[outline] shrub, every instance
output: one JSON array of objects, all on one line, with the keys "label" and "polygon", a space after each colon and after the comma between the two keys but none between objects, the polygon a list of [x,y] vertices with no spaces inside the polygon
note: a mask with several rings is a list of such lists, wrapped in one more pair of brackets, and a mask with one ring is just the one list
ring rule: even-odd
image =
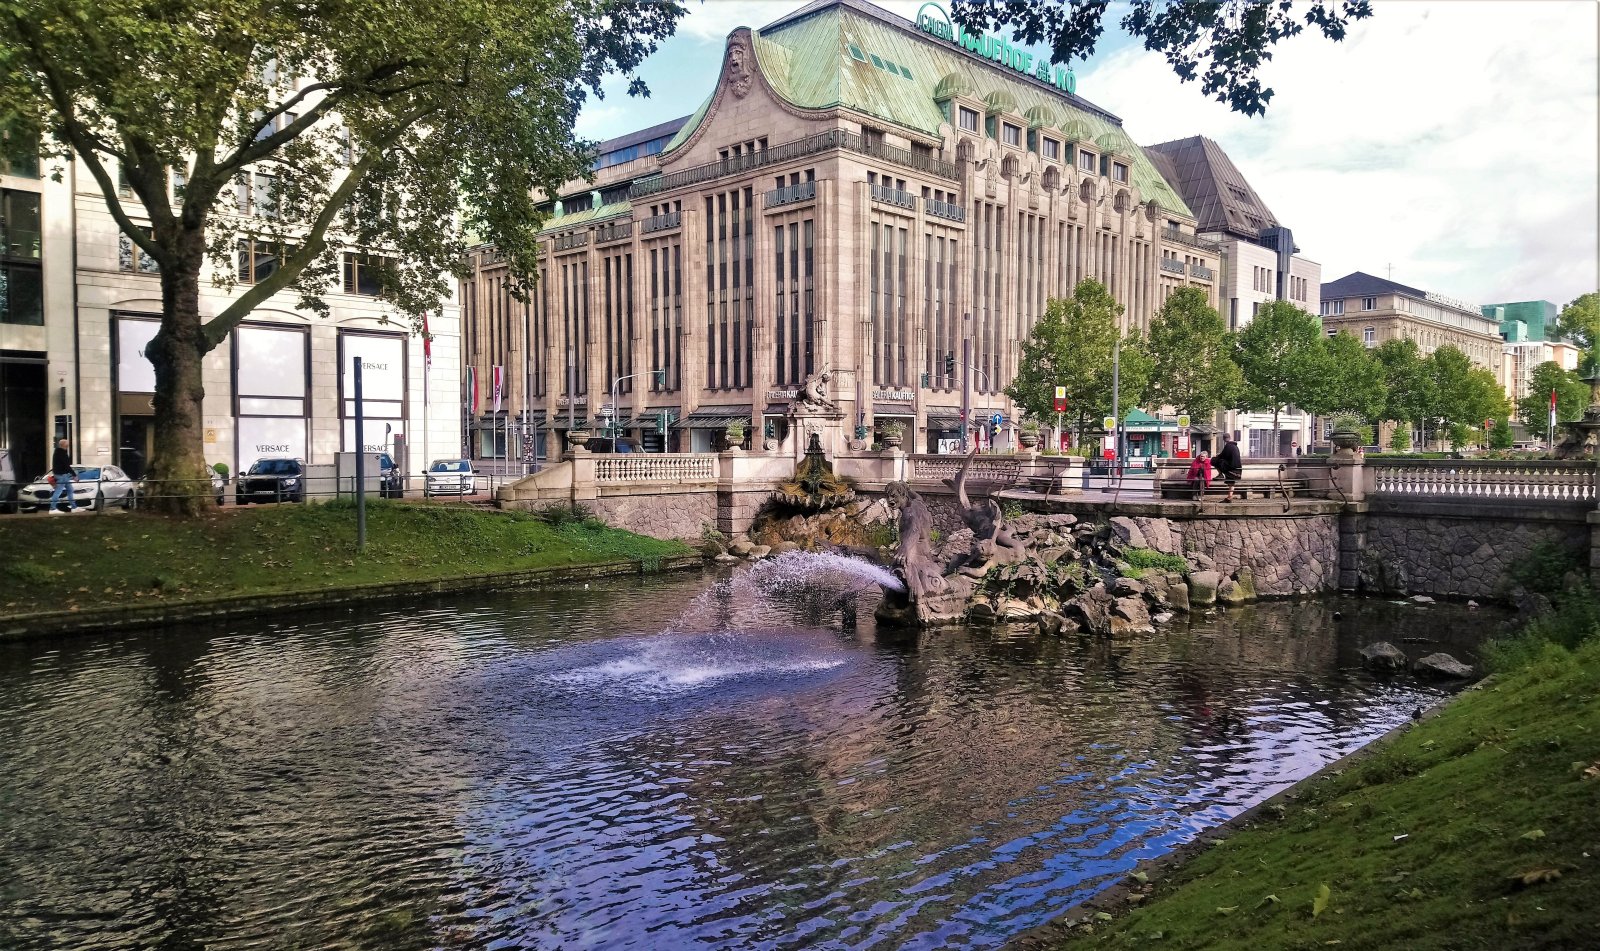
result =
[{"label": "shrub", "polygon": [[1553,650],[1561,652],[1571,651],[1600,634],[1600,605],[1593,593],[1584,588],[1565,593],[1557,598],[1555,610],[1532,620],[1517,633],[1508,637],[1491,639],[1478,650],[1485,669],[1501,673],[1511,672],[1529,666]]},{"label": "shrub", "polygon": [[1412,448],[1409,423],[1402,423],[1397,425],[1390,437],[1388,449],[1397,452],[1405,452]]},{"label": "shrub", "polygon": [[1514,586],[1520,586],[1530,591],[1545,594],[1551,594],[1562,591],[1567,573],[1582,570],[1581,558],[1576,550],[1547,540],[1538,544],[1523,558],[1516,561],[1507,572],[1507,581]]},{"label": "shrub", "polygon": [[543,521],[555,527],[560,527],[574,523],[600,522],[587,508],[578,504],[554,503],[548,506],[535,510],[534,514]]},{"label": "shrub", "polygon": [[1152,569],[1164,572],[1185,572],[1189,570],[1189,564],[1182,556],[1163,553],[1149,548],[1130,548],[1123,555],[1123,561],[1131,568],[1141,572]]}]

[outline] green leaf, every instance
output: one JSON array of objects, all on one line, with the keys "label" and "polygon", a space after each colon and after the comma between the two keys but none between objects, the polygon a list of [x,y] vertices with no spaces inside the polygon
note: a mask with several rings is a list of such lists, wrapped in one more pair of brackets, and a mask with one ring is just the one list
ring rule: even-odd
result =
[{"label": "green leaf", "polygon": [[1237,912],[1239,906],[1235,905],[1236,906],[1218,907],[1215,909],[1220,915],[1227,916],[1232,915],[1236,910]]},{"label": "green leaf", "polygon": [[1541,829],[1532,829],[1520,835],[1520,838],[1526,840],[1537,840],[1545,837],[1545,832]]},{"label": "green leaf", "polygon": [[1275,905],[1280,903],[1280,900],[1276,894],[1268,894],[1259,901],[1255,907],[1259,909],[1270,904]]},{"label": "green leaf", "polygon": [[1135,871],[1129,874],[1128,878],[1142,885],[1148,883],[1148,875],[1142,871]]},{"label": "green leaf", "polygon": [[1312,906],[1312,914],[1313,918],[1318,917],[1327,907],[1331,892],[1329,887],[1326,883],[1322,883],[1319,887],[1314,898]]}]

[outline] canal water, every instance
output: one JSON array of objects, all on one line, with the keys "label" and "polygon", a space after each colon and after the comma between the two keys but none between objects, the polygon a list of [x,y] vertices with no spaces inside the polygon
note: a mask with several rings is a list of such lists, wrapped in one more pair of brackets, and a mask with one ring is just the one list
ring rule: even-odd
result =
[{"label": "canal water", "polygon": [[1065,910],[1129,871],[1379,735],[1444,695],[1406,675],[1382,680],[1360,670],[1356,650],[1376,638],[1463,654],[1504,621],[1463,607],[1333,599],[1209,613],[1135,643],[1013,638],[957,629],[906,643],[873,632],[868,602],[855,611],[840,595],[865,579],[825,576],[712,585],[709,576],[639,579],[70,640],[0,644],[0,949],[534,948],[991,948]]}]

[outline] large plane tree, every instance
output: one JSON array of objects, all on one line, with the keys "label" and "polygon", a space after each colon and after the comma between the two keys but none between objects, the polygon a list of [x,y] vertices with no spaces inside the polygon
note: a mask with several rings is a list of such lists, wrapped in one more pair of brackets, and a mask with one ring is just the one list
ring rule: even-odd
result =
[{"label": "large plane tree", "polygon": [[[297,292],[302,307],[321,314],[346,250],[372,255],[387,305],[414,325],[446,296],[471,234],[494,243],[518,275],[533,274],[541,220],[533,196],[587,172],[589,157],[572,130],[579,107],[609,73],[628,74],[673,29],[684,8],[661,0],[194,0],[8,0],[0,3],[0,126],[9,138],[41,136],[46,157],[82,162],[123,234],[160,269],[161,327],[146,351],[155,369],[155,440],[147,481],[157,505],[175,513],[198,513],[210,499],[203,454],[201,361],[256,307],[282,291]],[[200,313],[201,288],[217,274],[234,275],[240,240],[266,247],[276,266],[211,316]]]}]

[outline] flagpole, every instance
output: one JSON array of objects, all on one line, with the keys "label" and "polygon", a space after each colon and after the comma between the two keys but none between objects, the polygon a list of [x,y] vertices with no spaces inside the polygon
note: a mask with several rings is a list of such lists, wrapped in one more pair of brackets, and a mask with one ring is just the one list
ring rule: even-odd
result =
[{"label": "flagpole", "polygon": [[[421,460],[425,471],[429,464],[428,453],[429,408],[431,384],[431,342],[427,320],[425,315],[423,329],[424,371],[423,375],[424,385],[424,410],[422,420],[422,447]],[[409,485],[409,475],[402,485]],[[426,477],[424,473],[424,489]]]}]

